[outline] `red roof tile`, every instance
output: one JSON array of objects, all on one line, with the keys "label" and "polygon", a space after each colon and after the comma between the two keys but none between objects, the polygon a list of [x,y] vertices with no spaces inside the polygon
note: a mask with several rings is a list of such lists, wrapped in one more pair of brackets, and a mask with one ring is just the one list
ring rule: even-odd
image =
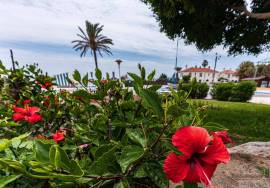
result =
[{"label": "red roof tile", "polygon": [[230,70],[225,70],[220,73],[224,74],[236,74],[236,71]]},{"label": "red roof tile", "polygon": [[[198,68],[190,67],[192,68],[187,68],[187,69],[180,71],[183,72],[203,72],[210,73],[214,73],[214,72],[214,70],[209,68]],[[215,71],[217,74],[218,72],[219,71]]]}]

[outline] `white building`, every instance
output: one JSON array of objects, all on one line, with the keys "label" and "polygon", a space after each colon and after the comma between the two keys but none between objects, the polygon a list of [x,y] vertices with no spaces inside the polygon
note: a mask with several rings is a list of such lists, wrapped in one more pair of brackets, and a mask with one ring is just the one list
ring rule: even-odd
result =
[{"label": "white building", "polygon": [[225,67],[221,73],[220,71],[219,77],[219,81],[224,82],[224,81],[227,82],[238,82],[239,80],[239,76],[237,76],[237,72],[233,70],[230,69],[226,70]]},{"label": "white building", "polygon": [[210,66],[206,68],[198,67],[197,66],[193,67],[187,68],[187,65],[186,68],[180,72],[179,78],[182,79],[183,76],[191,75],[191,79],[196,78],[198,82],[202,82],[211,83],[214,78],[214,82],[218,82],[219,74],[219,72],[218,71],[214,71]]},{"label": "white building", "polygon": [[210,66],[206,68],[198,67],[197,66],[188,68],[186,65],[185,69],[181,70],[179,73],[179,78],[182,79],[184,75],[185,76],[190,75],[191,77],[191,79],[196,78],[198,82],[201,82],[212,83],[213,80],[215,82],[213,83],[222,82],[238,82],[239,78],[236,74],[236,71],[230,70],[232,69],[226,70],[224,68],[222,72],[212,70]]}]

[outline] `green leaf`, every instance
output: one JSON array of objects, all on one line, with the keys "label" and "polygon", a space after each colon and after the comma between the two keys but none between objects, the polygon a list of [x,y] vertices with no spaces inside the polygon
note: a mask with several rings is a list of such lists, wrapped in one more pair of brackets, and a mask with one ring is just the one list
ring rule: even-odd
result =
[{"label": "green leaf", "polygon": [[0,142],[0,151],[3,151],[8,148],[11,144],[11,140],[5,139],[1,139]]},{"label": "green leaf", "polygon": [[71,171],[71,166],[70,168],[71,162],[68,157],[65,151],[57,145],[55,145],[50,148],[49,156],[51,164],[52,164],[57,168],[62,168],[69,172]]},{"label": "green leaf", "polygon": [[102,73],[100,69],[96,69],[95,71],[95,75],[98,81],[101,81],[102,77]]},{"label": "green leaf", "polygon": [[5,188],[7,184],[8,184],[14,181],[23,175],[11,175],[9,176],[0,176],[0,188]]},{"label": "green leaf", "polygon": [[147,79],[148,81],[152,81],[155,75],[156,71],[154,70],[148,75]]},{"label": "green leaf", "polygon": [[156,92],[148,90],[142,89],[140,90],[140,94],[143,100],[145,105],[148,107],[152,108],[158,117],[163,117],[163,111],[161,99],[160,99],[158,94]]},{"label": "green leaf", "polygon": [[117,156],[117,161],[121,167],[123,173],[125,173],[128,168],[129,168],[132,163],[136,162],[139,158],[143,156],[144,152],[143,148],[140,147],[135,145],[129,145],[124,147],[120,156]]},{"label": "green leaf", "polygon": [[113,188],[130,188],[130,187],[129,183],[127,179],[124,179],[122,180],[116,184],[115,184]]},{"label": "green leaf", "polygon": [[91,95],[85,90],[84,90],[80,89],[82,90],[77,90],[72,93],[72,95],[76,97],[80,97],[86,101],[89,102],[91,98]]},{"label": "green leaf", "polygon": [[128,74],[133,80],[136,85],[137,83],[137,85],[142,87],[143,85],[143,80],[137,75],[133,73],[128,73]]},{"label": "green leaf", "polygon": [[139,129],[127,129],[126,132],[129,138],[136,143],[140,144],[143,148],[146,148],[147,146],[147,140],[144,135],[143,132],[143,130]]},{"label": "green leaf", "polygon": [[146,74],[146,72],[144,67],[141,67],[140,72],[141,70],[141,77],[144,81],[145,80]]},{"label": "green leaf", "polygon": [[106,152],[96,160],[93,162],[89,168],[92,175],[102,175],[107,172],[108,172],[108,167],[115,159],[114,153],[118,147],[119,146],[115,146]]},{"label": "green leaf", "polygon": [[82,82],[85,87],[88,87],[88,83],[89,81],[88,77],[88,73],[83,77]]},{"label": "green leaf", "polygon": [[194,183],[192,183],[192,184],[184,181],[184,188],[198,188],[198,184]]},{"label": "green leaf", "polygon": [[50,163],[50,160],[49,155],[50,149],[53,144],[42,140],[35,140],[34,143],[34,153],[37,160],[44,163]]},{"label": "green leaf", "polygon": [[76,69],[73,74],[73,76],[74,80],[80,83],[81,83],[81,76],[78,70]]},{"label": "green leaf", "polygon": [[71,170],[70,171],[71,174],[74,175],[79,176],[83,176],[84,174],[84,173],[81,167],[77,161],[73,160],[71,160],[70,167]]},{"label": "green leaf", "polygon": [[150,178],[155,184],[156,186],[161,188],[165,188],[169,187],[169,182],[165,175],[163,171],[162,163],[161,163],[157,161],[152,161],[154,162],[146,162],[140,166],[141,169],[137,169],[141,171],[136,173],[136,174],[140,176],[145,175],[143,174],[147,175],[146,177]]},{"label": "green leaf", "polygon": [[11,159],[0,158],[0,167],[2,167],[2,169],[6,168],[10,168],[17,171],[18,172],[26,173],[25,172],[26,168],[23,164],[18,161],[10,160]]}]

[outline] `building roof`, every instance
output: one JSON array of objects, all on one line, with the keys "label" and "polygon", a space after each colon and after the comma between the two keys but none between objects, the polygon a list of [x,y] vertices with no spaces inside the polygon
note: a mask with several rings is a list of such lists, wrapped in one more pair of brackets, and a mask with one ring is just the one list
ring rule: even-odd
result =
[{"label": "building roof", "polygon": [[265,76],[259,76],[261,77],[257,77],[253,78],[255,77],[247,78],[241,79],[244,80],[248,81],[251,80],[255,80],[253,81],[259,80],[270,79],[269,77]]},{"label": "building roof", "polygon": [[236,74],[238,72],[231,70],[224,70],[220,73],[223,74]]},{"label": "building roof", "polygon": [[188,68],[181,71],[182,72],[200,72],[211,73],[215,73],[213,72],[218,73],[218,71],[214,71],[214,70],[208,67],[209,68],[198,68],[194,67],[196,68],[192,67],[190,68]]}]

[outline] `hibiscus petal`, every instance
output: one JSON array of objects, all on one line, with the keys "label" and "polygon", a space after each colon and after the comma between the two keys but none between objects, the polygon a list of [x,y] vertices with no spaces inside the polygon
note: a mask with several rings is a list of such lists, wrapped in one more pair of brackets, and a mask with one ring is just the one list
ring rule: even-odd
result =
[{"label": "hibiscus petal", "polygon": [[23,114],[27,113],[26,109],[20,107],[16,107],[16,105],[13,109],[14,112]]},{"label": "hibiscus petal", "polygon": [[204,163],[198,161],[200,160],[196,160],[191,166],[191,167],[185,179],[183,180],[191,183],[200,183],[200,182],[205,184],[206,185],[212,184],[211,183],[211,181],[210,181],[217,166],[218,165],[211,165]]},{"label": "hibiscus petal", "polygon": [[40,108],[36,107],[28,107],[28,110],[31,115],[32,115],[40,111]]},{"label": "hibiscus petal", "polygon": [[214,165],[217,164],[222,163],[226,163],[230,160],[230,156],[228,151],[222,140],[222,139],[217,136],[213,135],[214,137],[212,143],[206,150],[204,153],[200,155],[200,159],[204,161],[206,163]]},{"label": "hibiscus petal", "polygon": [[178,156],[174,153],[170,153],[167,157],[164,162],[164,171],[166,174],[168,179],[175,183],[179,183],[181,181],[186,177],[189,170],[189,165],[187,162],[186,158],[183,156]]},{"label": "hibiscus petal", "polygon": [[33,124],[37,122],[42,120],[42,116],[38,114],[33,114],[33,115],[28,117],[27,120],[28,123]]},{"label": "hibiscus petal", "polygon": [[25,117],[23,114],[19,113],[14,113],[13,116],[13,121],[20,121],[24,120],[24,116]]},{"label": "hibiscus petal", "polygon": [[172,140],[173,145],[178,148],[178,150],[182,152],[184,155],[189,156],[190,156],[195,153],[200,153],[204,152],[206,147],[209,143],[211,139],[206,129],[199,127],[189,126],[185,126],[187,127],[183,127],[177,130],[177,132],[173,135]]}]

